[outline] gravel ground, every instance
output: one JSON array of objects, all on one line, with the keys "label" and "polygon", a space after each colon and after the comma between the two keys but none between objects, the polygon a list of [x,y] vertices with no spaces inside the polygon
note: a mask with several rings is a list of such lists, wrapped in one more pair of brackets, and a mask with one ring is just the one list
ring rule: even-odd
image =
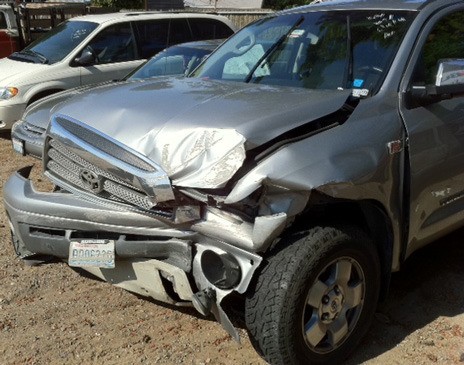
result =
[{"label": "gravel ground", "polygon": [[[214,319],[203,317],[190,308],[177,309],[135,295],[75,271],[62,262],[33,267],[26,266],[16,258],[10,243],[9,228],[5,213],[1,209],[0,216],[0,364],[170,364],[265,364],[251,347],[244,327],[240,328],[242,344],[235,343]],[[416,253],[408,261],[401,272],[394,275],[388,300],[381,305],[368,336],[347,363],[352,364],[455,364],[464,363],[464,268],[463,229]],[[22,166],[35,163],[33,179],[41,186],[46,185],[40,174],[40,161],[14,155],[7,135],[0,139],[0,151],[4,157],[4,163],[0,165],[1,187],[10,174]]]}]

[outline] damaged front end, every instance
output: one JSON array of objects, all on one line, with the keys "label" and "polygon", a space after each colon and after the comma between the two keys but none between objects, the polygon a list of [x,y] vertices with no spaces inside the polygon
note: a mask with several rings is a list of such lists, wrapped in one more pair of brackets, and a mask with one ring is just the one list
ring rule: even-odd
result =
[{"label": "damaged front end", "polygon": [[[28,179],[30,169],[26,168],[19,171],[6,182],[4,190],[4,202],[10,222],[16,252],[21,259],[39,262],[47,255],[69,261],[71,245],[75,242],[114,242],[115,268],[83,266],[85,270],[113,284],[133,292],[175,305],[193,305],[201,314],[213,313],[231,335],[238,340],[238,333],[221,307],[222,300],[233,292],[244,294],[262,260],[260,252],[264,252],[285,228],[288,222],[287,212],[292,201],[304,205],[307,197],[288,194],[282,203],[277,198],[271,202],[262,198],[259,189],[247,199],[224,208],[227,195],[213,195],[200,190],[175,186],[163,168],[141,154],[90,127],[62,115],[52,118],[45,143],[44,163],[45,175],[59,187],[54,193],[37,193]],[[245,141],[241,140],[229,149],[228,157],[222,154],[218,164],[229,166],[228,174],[222,173],[223,185],[240,167],[244,159],[239,152]],[[285,208],[280,211],[272,208],[273,203]],[[215,174],[215,184],[219,175]],[[202,149],[211,152],[211,148]]]}]

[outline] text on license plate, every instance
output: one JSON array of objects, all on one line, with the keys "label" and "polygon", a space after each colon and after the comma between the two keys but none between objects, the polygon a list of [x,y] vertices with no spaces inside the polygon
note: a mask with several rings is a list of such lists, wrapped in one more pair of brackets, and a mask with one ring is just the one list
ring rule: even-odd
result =
[{"label": "text on license plate", "polygon": [[111,268],[115,268],[115,257],[114,240],[81,240],[79,241],[71,241],[69,248],[69,254],[68,263],[70,266],[81,267],[90,267]]}]

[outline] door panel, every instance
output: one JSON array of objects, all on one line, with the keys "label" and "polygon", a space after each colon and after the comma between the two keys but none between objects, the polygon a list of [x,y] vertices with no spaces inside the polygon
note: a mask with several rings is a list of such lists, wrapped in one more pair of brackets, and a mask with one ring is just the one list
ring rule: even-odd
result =
[{"label": "door panel", "polygon": [[[456,97],[429,105],[409,108],[402,107],[401,111],[408,134],[410,167],[410,216],[408,253],[462,225],[464,220],[464,97]],[[446,13],[441,16],[437,15],[421,38],[414,66],[414,71],[409,82],[409,88],[422,86],[435,83],[438,60],[449,58],[464,58],[464,11],[460,10]]]},{"label": "door panel", "polygon": [[100,31],[83,49],[91,52],[95,59],[94,64],[90,66],[82,66],[80,71],[81,75],[81,84],[86,84],[95,83],[122,78],[143,62],[137,54],[137,47],[130,22],[126,22],[110,26]]}]

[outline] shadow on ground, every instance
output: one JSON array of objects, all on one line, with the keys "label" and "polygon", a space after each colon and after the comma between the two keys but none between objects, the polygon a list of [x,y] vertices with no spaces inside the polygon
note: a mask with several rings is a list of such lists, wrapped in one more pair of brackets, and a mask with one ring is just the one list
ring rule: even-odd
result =
[{"label": "shadow on ground", "polygon": [[464,229],[462,229],[414,253],[405,263],[400,272],[393,275],[390,292],[385,302],[381,304],[370,331],[359,347],[349,359],[348,364],[357,364],[374,358],[395,347],[413,332],[431,323],[440,316],[451,317],[464,313],[464,292],[461,287],[464,280],[464,249],[462,240]]},{"label": "shadow on ground", "polygon": [[[402,271],[393,275],[389,294],[385,302],[380,305],[369,333],[346,363],[350,365],[358,364],[375,358],[387,352],[397,346],[408,336],[415,331],[428,325],[441,316],[452,317],[464,313],[464,292],[461,287],[464,280],[464,245],[461,240],[464,235],[464,228],[418,251],[411,256],[402,267]],[[236,327],[242,329],[246,328],[242,317],[243,303],[233,298],[230,303],[225,303],[232,321]],[[160,302],[146,297],[140,297],[145,300],[150,301],[159,306],[178,311],[188,315],[210,321],[215,321],[213,316],[204,317],[191,307],[178,307]],[[77,270],[82,275],[94,280],[98,279],[82,270]]]}]

